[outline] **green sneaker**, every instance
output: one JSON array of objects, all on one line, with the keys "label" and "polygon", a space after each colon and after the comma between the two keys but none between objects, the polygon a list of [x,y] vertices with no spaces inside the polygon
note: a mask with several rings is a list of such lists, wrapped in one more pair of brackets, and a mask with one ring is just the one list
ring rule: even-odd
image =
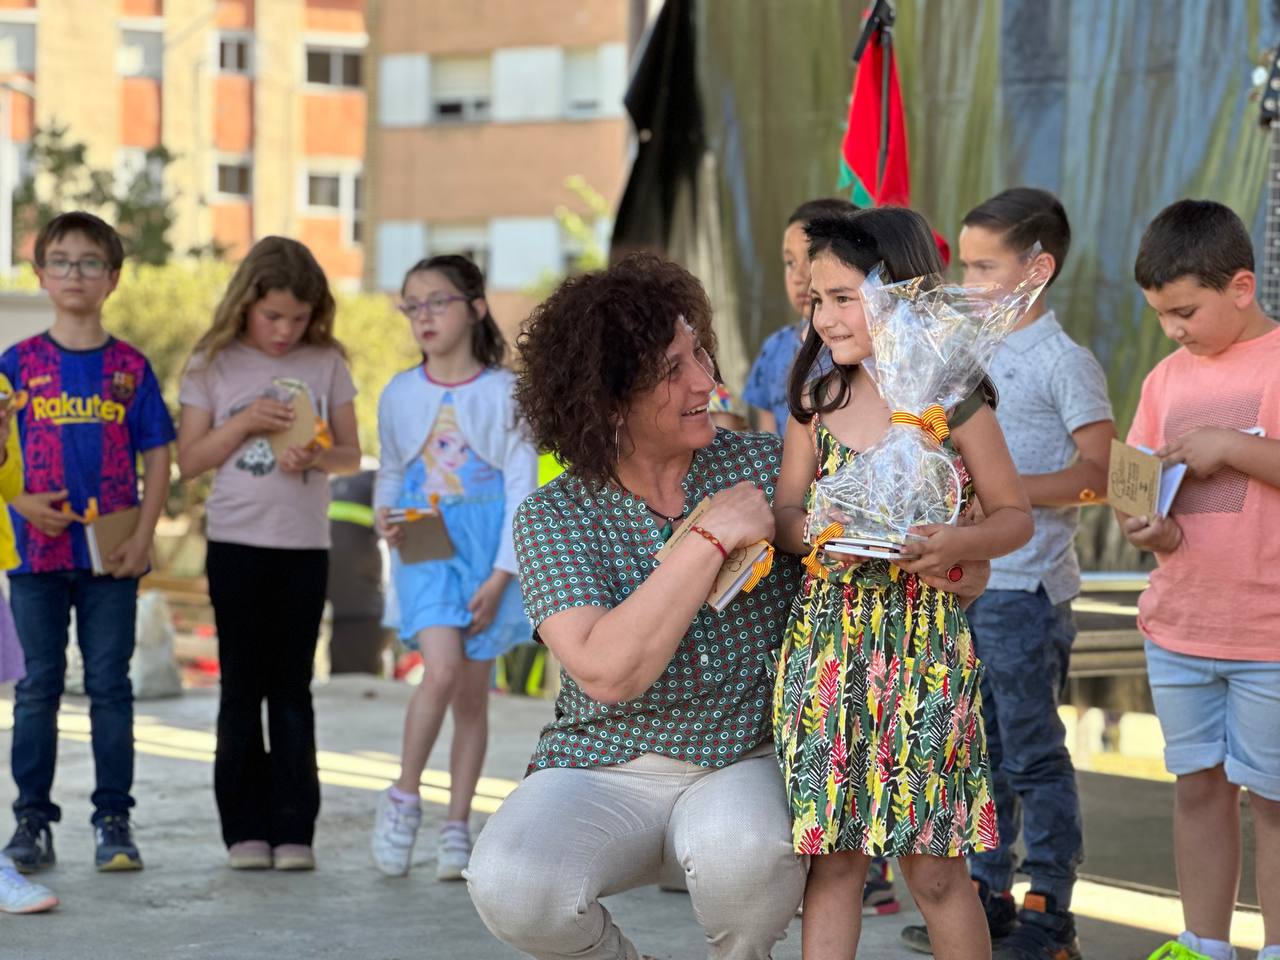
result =
[{"label": "green sneaker", "polygon": [[[1201,943],[1200,938],[1188,931],[1184,931],[1177,939],[1167,941],[1158,948],[1149,956],[1148,960],[1215,960],[1210,955],[1200,951]],[[1236,952],[1233,947],[1230,956],[1231,960],[1236,960]]]}]

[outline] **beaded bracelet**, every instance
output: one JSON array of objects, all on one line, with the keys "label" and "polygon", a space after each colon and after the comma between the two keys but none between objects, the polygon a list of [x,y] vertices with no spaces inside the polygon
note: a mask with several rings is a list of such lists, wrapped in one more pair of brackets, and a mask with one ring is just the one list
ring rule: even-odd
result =
[{"label": "beaded bracelet", "polygon": [[694,524],[689,528],[714,545],[721,554],[724,560],[728,560],[728,552],[718,538],[699,525]]}]

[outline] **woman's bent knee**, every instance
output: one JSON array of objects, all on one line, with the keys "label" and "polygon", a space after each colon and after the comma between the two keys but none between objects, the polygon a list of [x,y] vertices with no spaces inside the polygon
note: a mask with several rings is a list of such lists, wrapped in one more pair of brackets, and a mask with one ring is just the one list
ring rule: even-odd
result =
[{"label": "woman's bent knee", "polygon": [[728,934],[748,942],[775,942],[787,928],[803,896],[806,874],[804,861],[795,855],[789,843],[775,839],[760,839],[754,843],[748,842],[731,854],[726,853],[731,847],[722,848],[721,857],[705,851],[687,866],[689,889],[695,910],[709,937],[715,940],[718,935]]},{"label": "woman's bent knee", "polygon": [[555,865],[548,859],[552,851],[539,851],[517,838],[506,836],[499,816],[495,815],[481,832],[464,875],[473,904],[482,921],[496,937],[518,949],[540,949],[569,946],[579,939],[590,940],[583,930],[583,918],[579,914],[576,894],[581,884],[575,887],[571,878],[556,875]]}]

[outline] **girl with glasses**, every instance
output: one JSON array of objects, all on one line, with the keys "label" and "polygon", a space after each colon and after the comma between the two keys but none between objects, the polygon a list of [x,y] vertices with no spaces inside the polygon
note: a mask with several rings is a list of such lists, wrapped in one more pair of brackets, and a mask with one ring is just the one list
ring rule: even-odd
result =
[{"label": "girl with glasses", "polygon": [[470,858],[468,819],[487,744],[487,697],[494,659],[533,633],[522,607],[511,524],[516,508],[536,486],[536,452],[517,423],[512,374],[501,367],[506,343],[487,306],[482,271],[463,256],[438,256],[415,263],[403,281],[400,306],[423,357],[423,364],[394,377],[381,396],[379,407],[381,462],[374,500],[379,531],[393,548],[404,543],[405,528],[387,522],[391,508],[439,509],[454,550],[452,557],[407,563],[396,549],[392,562],[403,642],[423,655],[425,674],[410,702],[405,723],[400,778],[379,796],[371,847],[377,868],[391,877],[407,874],[421,817],[419,782],[447,710],[452,710],[454,738],[450,754],[451,801],[437,840],[436,879],[459,880]]}]

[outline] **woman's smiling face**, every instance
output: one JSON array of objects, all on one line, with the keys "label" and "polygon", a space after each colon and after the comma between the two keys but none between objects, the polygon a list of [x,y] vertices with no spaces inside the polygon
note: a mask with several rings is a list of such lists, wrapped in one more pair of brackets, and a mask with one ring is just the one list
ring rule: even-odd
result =
[{"label": "woman's smiling face", "polygon": [[709,398],[716,385],[713,365],[706,351],[699,345],[693,328],[681,318],[676,325],[676,332],[665,354],[667,373],[655,385],[633,396],[623,429],[633,445],[657,453],[699,449],[714,440],[716,429],[708,411]]}]

